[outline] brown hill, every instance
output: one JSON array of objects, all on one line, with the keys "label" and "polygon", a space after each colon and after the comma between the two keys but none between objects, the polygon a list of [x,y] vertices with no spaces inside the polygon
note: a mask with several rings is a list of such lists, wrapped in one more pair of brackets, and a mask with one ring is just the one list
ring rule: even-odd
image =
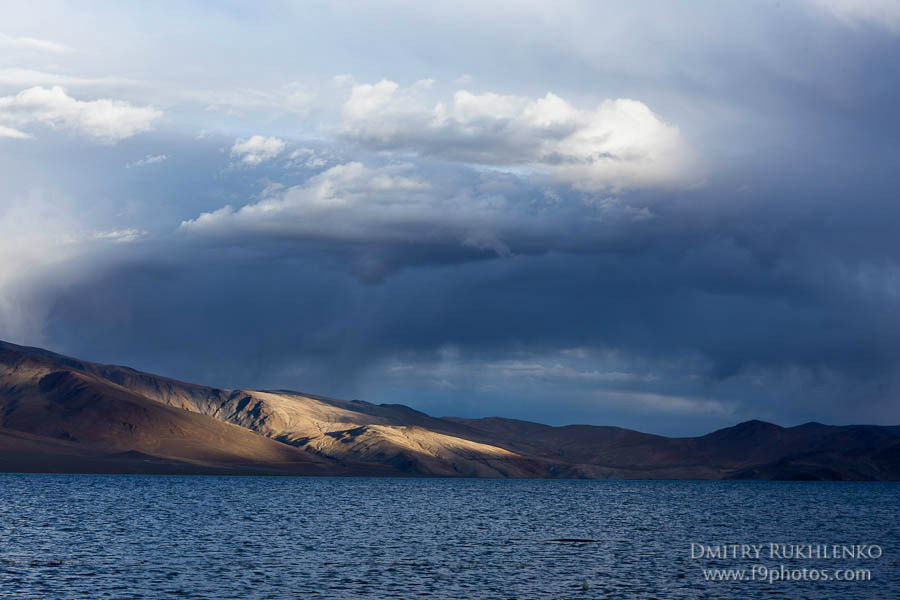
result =
[{"label": "brown hill", "polygon": [[696,438],[668,438],[620,428],[579,425],[556,427],[502,418],[472,419],[436,418],[401,405],[377,405],[288,391],[227,390],[186,383],[117,366],[90,363],[38,349],[0,342],[0,471],[165,472],[412,475],[503,477],[853,479],[900,479],[900,428],[869,426],[830,427],[814,423],[788,429],[755,420]]}]

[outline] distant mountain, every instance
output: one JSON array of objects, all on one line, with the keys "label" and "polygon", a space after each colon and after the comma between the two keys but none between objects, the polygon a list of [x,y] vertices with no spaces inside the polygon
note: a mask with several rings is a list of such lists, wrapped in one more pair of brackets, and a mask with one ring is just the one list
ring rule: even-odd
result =
[{"label": "distant mountain", "polygon": [[190,384],[117,366],[90,363],[43,350],[0,342],[0,471],[49,472],[280,474],[309,475],[368,475],[665,479],[773,479],[900,480],[900,428],[865,425],[835,427],[814,423],[788,428],[754,420],[695,438],[668,438],[620,428],[579,425],[556,427],[497,417],[483,419],[435,418],[405,406],[340,400],[292,391],[227,390]]}]

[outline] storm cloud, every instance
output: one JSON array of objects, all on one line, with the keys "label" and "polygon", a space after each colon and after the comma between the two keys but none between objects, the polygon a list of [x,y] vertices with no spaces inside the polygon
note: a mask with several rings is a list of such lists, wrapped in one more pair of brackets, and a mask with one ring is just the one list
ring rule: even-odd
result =
[{"label": "storm cloud", "polygon": [[[153,34],[138,32],[131,11],[104,9],[109,61],[96,61],[97,42],[79,34],[78,18],[42,20],[22,7],[10,10],[0,75],[0,234],[0,338],[214,385],[293,389],[380,402],[401,402],[434,413],[620,425],[659,433],[693,434],[753,417],[779,422],[900,423],[900,203],[900,118],[900,42],[895,11],[882,2],[816,2],[740,5],[596,4],[564,3],[551,9],[487,3],[413,11],[399,3],[381,14],[364,5],[349,13],[323,4],[300,16],[291,5],[272,4],[250,11],[266,31],[246,34],[246,10],[188,4],[185,10],[207,25],[173,37],[158,55]],[[172,18],[160,9],[141,6],[141,21],[164,27]],[[241,54],[225,42],[244,31]]]}]

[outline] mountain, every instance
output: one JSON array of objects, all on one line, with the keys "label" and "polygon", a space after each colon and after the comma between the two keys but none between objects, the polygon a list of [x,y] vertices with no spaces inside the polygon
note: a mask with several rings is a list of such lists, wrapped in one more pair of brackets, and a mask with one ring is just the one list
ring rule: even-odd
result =
[{"label": "mountain", "polygon": [[615,427],[577,425],[557,427],[497,417],[481,419],[436,418],[405,406],[341,400],[286,390],[231,390],[194,385],[124,367],[87,362],[39,349],[0,342],[0,471],[53,472],[274,474],[321,475],[628,478],[633,479],[775,479],[900,480],[900,428],[865,425],[833,427],[815,423],[788,428],[753,420],[694,438],[668,438]]}]

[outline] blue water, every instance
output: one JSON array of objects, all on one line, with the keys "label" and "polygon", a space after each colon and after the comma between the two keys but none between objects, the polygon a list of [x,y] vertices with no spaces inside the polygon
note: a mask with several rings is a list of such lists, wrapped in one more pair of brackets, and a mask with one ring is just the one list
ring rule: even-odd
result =
[{"label": "blue water", "polygon": [[[0,598],[420,598],[821,598],[900,599],[900,483],[643,482],[439,479],[348,479],[151,476],[25,475],[0,475]],[[878,559],[759,560],[691,558],[691,542],[702,544],[878,544],[884,554]],[[706,582],[702,570],[706,568],[776,568],[782,562],[789,568],[869,569],[871,581],[774,581]],[[595,542],[554,542],[562,537]]]}]

